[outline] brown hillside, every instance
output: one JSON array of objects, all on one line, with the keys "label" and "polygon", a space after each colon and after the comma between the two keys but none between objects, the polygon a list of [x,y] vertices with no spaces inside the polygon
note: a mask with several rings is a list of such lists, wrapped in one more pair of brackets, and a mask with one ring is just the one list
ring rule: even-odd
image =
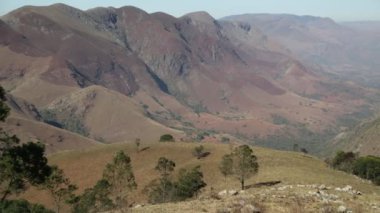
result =
[{"label": "brown hillside", "polygon": [[[57,165],[63,169],[72,182],[78,185],[80,191],[87,187],[91,187],[101,176],[103,170],[106,163],[110,162],[113,156],[118,150],[122,150],[126,152],[131,156],[133,169],[138,185],[137,190],[130,195],[130,202],[145,203],[147,199],[142,192],[145,185],[158,176],[154,168],[159,157],[164,156],[176,162],[176,171],[184,167],[188,168],[197,165],[201,165],[201,169],[204,174],[205,181],[208,185],[204,193],[205,196],[212,186],[216,192],[226,189],[239,189],[239,182],[233,179],[228,178],[226,181],[220,173],[218,167],[221,157],[230,150],[228,145],[203,144],[206,150],[212,153],[204,159],[199,160],[192,156],[192,149],[198,144],[190,143],[179,143],[147,143],[148,149],[137,154],[135,145],[129,144],[101,145],[85,151],[80,151],[66,152],[53,155],[49,157],[49,162]],[[361,191],[366,198],[371,198],[378,197],[380,192],[379,188],[367,182],[348,174],[330,169],[325,163],[313,157],[299,153],[276,151],[257,147],[253,147],[254,153],[258,158],[260,167],[258,175],[246,181],[248,185],[260,182],[278,180],[282,181],[282,185],[313,184],[323,184],[334,187],[342,187],[349,185],[356,189]],[[41,192],[32,190],[23,195],[26,199],[36,202],[40,202],[49,205],[47,195]],[[37,192],[40,196],[35,196]]]}]

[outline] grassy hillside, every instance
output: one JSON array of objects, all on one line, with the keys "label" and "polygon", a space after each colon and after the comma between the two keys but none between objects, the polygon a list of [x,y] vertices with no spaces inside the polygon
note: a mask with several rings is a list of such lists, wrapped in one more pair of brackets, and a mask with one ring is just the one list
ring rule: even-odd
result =
[{"label": "grassy hillside", "polygon": [[[159,143],[157,142],[148,144],[149,148],[137,154],[135,145],[126,144],[100,145],[85,151],[74,151],[58,153],[49,157],[50,164],[56,164],[64,170],[66,174],[73,182],[79,186],[79,191],[92,186],[101,177],[103,169],[113,156],[119,150],[123,150],[131,156],[134,171],[138,186],[137,190],[130,195],[130,201],[136,203],[146,203],[146,198],[141,190],[153,179],[159,176],[154,169],[156,163],[159,157],[164,156],[175,161],[177,166],[176,171],[183,167],[190,167],[196,165],[201,165],[205,181],[208,184],[203,194],[208,194],[212,186],[217,192],[226,189],[239,189],[239,182],[230,178],[225,179],[219,172],[218,167],[221,157],[230,151],[231,146],[227,145],[213,144],[204,144],[206,150],[212,153],[204,159],[199,160],[192,156],[192,149],[199,144],[193,143]],[[254,153],[258,158],[260,167],[258,175],[248,180],[247,185],[254,184],[260,182],[280,180],[283,185],[310,184],[323,184],[334,187],[342,187],[346,185],[351,185],[352,187],[361,191],[365,194],[378,196],[380,193],[380,188],[360,179],[348,174],[330,169],[319,159],[299,153],[272,150],[258,147],[253,147]],[[48,196],[40,191],[32,189],[23,195],[23,197],[34,202],[37,202],[52,206]]]},{"label": "grassy hillside", "polygon": [[360,125],[355,128],[350,132],[343,134],[337,141],[335,145],[341,147],[343,147],[347,150],[358,152],[362,155],[371,155],[380,156],[380,118],[377,118],[371,121],[367,122]]}]

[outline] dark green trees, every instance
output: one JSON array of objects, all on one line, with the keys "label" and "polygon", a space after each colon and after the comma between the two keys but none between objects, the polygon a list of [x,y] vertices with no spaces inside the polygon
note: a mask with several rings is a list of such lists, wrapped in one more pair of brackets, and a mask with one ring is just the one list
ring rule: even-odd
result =
[{"label": "dark green trees", "polygon": [[333,159],[329,163],[333,168],[353,174],[365,179],[371,180],[375,185],[380,185],[380,158],[373,156],[358,157],[358,153],[339,151]]},{"label": "dark green trees", "polygon": [[203,180],[203,174],[200,170],[200,166],[197,166],[189,170],[183,169],[179,170],[179,175],[178,180],[176,186],[176,198],[179,200],[184,200],[192,197],[198,193],[200,189],[206,186],[206,184]]},{"label": "dark green trees", "polygon": [[[26,183],[34,185],[42,184],[51,173],[51,169],[47,164],[47,160],[44,154],[44,146],[40,143],[34,143],[30,142],[23,144],[19,144],[19,139],[14,135],[11,136],[2,130],[0,130],[0,201],[4,202],[9,195],[21,192],[25,190]],[[0,120],[4,122],[9,113],[9,109],[5,103],[6,99],[4,89],[0,86]]]},{"label": "dark green trees", "polygon": [[372,181],[375,185],[380,185],[380,157],[371,156],[367,156],[365,157],[361,157],[357,159],[354,163],[353,168],[353,174],[354,174],[362,178],[364,178]]},{"label": "dark green trees", "polygon": [[220,170],[222,174],[226,176],[231,175],[235,176],[241,184],[241,189],[244,190],[245,186],[245,180],[249,178],[258,172],[259,165],[258,165],[256,156],[253,153],[252,149],[247,145],[242,145],[234,149],[234,151],[230,154],[223,156],[220,166]]},{"label": "dark green trees", "polygon": [[357,158],[357,154],[356,154],[352,152],[346,152],[340,151],[336,153],[336,155],[332,161],[332,167],[336,169],[350,173],[352,173],[353,169],[353,165]]}]

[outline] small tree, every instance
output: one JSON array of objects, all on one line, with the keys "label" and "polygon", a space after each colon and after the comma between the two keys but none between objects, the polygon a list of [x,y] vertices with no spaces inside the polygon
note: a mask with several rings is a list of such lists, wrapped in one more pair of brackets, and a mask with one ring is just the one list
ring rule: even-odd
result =
[{"label": "small tree", "polygon": [[147,194],[149,198],[149,202],[154,204],[157,203],[163,203],[172,201],[174,199],[175,191],[175,186],[171,179],[162,177],[152,181],[145,187],[144,192],[147,193]]},{"label": "small tree", "polygon": [[206,184],[203,180],[203,174],[200,170],[200,166],[196,166],[190,170],[182,169],[179,172],[179,176],[178,180],[176,184],[176,199],[180,200],[184,200],[192,197],[198,193],[200,189],[206,186]]},{"label": "small tree", "polygon": [[175,167],[175,163],[171,160],[168,159],[164,157],[160,157],[155,168],[156,170],[160,172],[162,177],[168,177],[172,171],[173,171]]},{"label": "small tree", "polygon": [[[241,185],[241,189],[244,190],[245,186],[245,180],[258,172],[259,165],[258,165],[256,156],[253,153],[252,149],[247,145],[242,145],[234,149],[234,151],[230,154],[226,155],[223,157],[221,165],[223,165],[223,170],[221,170],[221,172],[227,175],[231,174],[233,175],[240,181]],[[232,166],[229,165],[231,162],[232,159]]]},{"label": "small tree", "polygon": [[105,169],[103,173],[103,179],[107,181],[110,185],[110,189],[111,195],[113,195],[115,199],[116,206],[120,208],[127,206],[127,200],[128,190],[133,190],[137,188],[137,184],[136,184],[134,175],[132,169],[131,161],[130,157],[123,152],[124,151],[119,151],[116,155],[111,163],[107,164]]},{"label": "small tree", "polygon": [[224,155],[220,164],[219,169],[221,173],[222,173],[225,178],[226,181],[227,176],[232,175],[233,170],[232,172],[233,161],[232,157],[229,153],[229,155]]},{"label": "small tree", "polygon": [[140,138],[136,138],[135,141],[136,151],[139,152],[140,151],[140,147],[141,143],[140,144],[141,140]]},{"label": "small tree", "polygon": [[163,202],[165,202],[169,199],[170,201],[171,193],[173,188],[173,184],[171,181],[169,176],[174,169],[175,168],[175,164],[174,161],[172,161],[164,157],[160,157],[156,166],[155,169],[161,173],[161,178],[159,181],[162,188],[162,198]]},{"label": "small tree", "polygon": [[306,148],[301,148],[301,152],[305,154],[308,154],[308,152]]},{"label": "small tree", "polygon": [[148,193],[150,203],[162,203],[171,201],[173,199],[174,189],[174,185],[170,177],[172,171],[174,171],[175,166],[174,162],[164,157],[160,157],[155,168],[155,170],[159,171],[161,177],[158,179],[153,180],[145,189],[146,193]]},{"label": "small tree", "polygon": [[162,142],[175,142],[175,140],[173,136],[169,134],[165,134],[161,136],[159,141]]},{"label": "small tree", "polygon": [[202,145],[198,146],[196,146],[193,151],[193,156],[198,157],[196,158],[200,158],[202,155],[204,151],[204,146]]},{"label": "small tree", "polygon": [[46,181],[42,184],[42,188],[48,191],[52,197],[55,205],[56,207],[56,212],[59,213],[61,208],[62,202],[64,201],[68,202],[69,200],[70,199],[74,197],[73,191],[74,191],[78,188],[74,185],[70,184],[70,183],[69,179],[65,177],[63,171],[57,167],[56,166],[52,166],[52,170],[50,175],[47,177]]}]

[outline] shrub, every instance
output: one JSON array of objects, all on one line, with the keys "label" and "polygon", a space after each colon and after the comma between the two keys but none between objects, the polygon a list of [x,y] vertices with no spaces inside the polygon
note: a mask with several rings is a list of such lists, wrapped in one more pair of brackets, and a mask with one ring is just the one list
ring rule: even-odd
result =
[{"label": "shrub", "polygon": [[175,142],[175,140],[173,136],[169,134],[165,134],[161,136],[159,141],[162,142]]},{"label": "shrub", "polygon": [[334,158],[331,163],[331,166],[336,169],[347,172],[351,173],[353,169],[353,166],[358,155],[352,152],[347,152],[339,151]]},{"label": "shrub", "polygon": [[180,171],[178,180],[176,184],[176,199],[180,200],[184,200],[192,197],[198,193],[200,189],[206,186],[206,184],[203,180],[203,174],[200,170],[200,166],[196,166],[190,170],[182,169]]},{"label": "shrub", "polygon": [[367,156],[365,157],[361,157],[356,160],[353,166],[353,174],[354,174],[362,178],[364,178],[372,181],[375,185],[380,185],[380,157],[371,156]]},{"label": "shrub", "polygon": [[197,145],[194,149],[192,154],[199,159],[202,155],[204,151],[204,146],[202,145],[198,146]]}]

